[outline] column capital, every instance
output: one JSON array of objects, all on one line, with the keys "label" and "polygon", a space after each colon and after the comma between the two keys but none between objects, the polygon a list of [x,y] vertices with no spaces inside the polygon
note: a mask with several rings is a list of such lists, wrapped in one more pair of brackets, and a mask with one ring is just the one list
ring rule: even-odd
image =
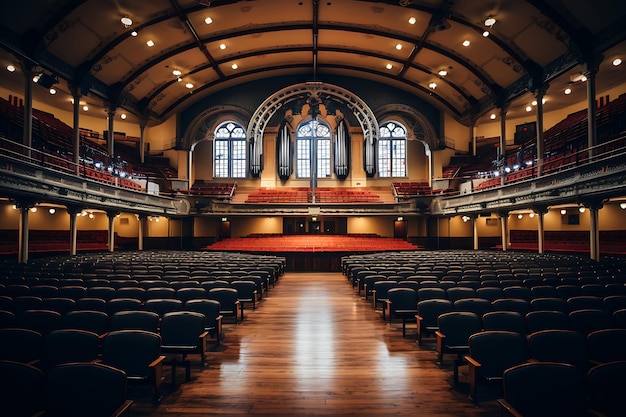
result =
[{"label": "column capital", "polygon": [[548,90],[550,86],[550,84],[546,82],[544,82],[537,86],[537,87],[534,93],[535,97],[535,98],[539,99],[544,97]]},{"label": "column capital", "polygon": [[120,214],[122,213],[119,211],[112,210],[110,211],[106,211],[106,214],[109,219],[113,219],[114,218]]},{"label": "column capital", "polygon": [[547,213],[548,211],[548,206],[542,205],[531,206],[532,211],[539,215],[543,215]]},{"label": "column capital", "polygon": [[590,199],[586,199],[581,201],[584,207],[585,207],[591,210],[598,210],[602,209],[604,204],[605,200],[600,198],[592,198]]},{"label": "column capital", "polygon": [[24,198],[19,198],[21,199],[16,199],[14,200],[16,207],[22,210],[29,210],[36,206],[38,202],[36,200],[32,199]]},{"label": "column capital", "polygon": [[85,207],[84,207],[80,205],[75,205],[70,204],[66,205],[66,207],[67,212],[71,215],[75,215],[82,212],[83,211]]}]

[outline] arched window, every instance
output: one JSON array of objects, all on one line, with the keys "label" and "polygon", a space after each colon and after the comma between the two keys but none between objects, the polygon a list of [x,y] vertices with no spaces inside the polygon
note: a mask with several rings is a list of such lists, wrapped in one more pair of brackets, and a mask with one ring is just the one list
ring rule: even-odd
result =
[{"label": "arched window", "polygon": [[219,178],[245,178],[246,174],[246,133],[243,127],[234,122],[224,122],[215,129],[214,142],[214,177]]},{"label": "arched window", "polygon": [[404,126],[394,121],[390,121],[381,125],[380,130],[380,135],[378,143],[378,164],[380,177],[406,177],[406,130]]},{"label": "arched window", "polygon": [[296,143],[296,178],[307,178],[311,176],[311,170],[312,144],[314,140],[317,144],[316,155],[316,166],[317,178],[329,178],[331,173],[330,128],[325,124],[316,120],[310,120],[301,125],[297,130]]}]

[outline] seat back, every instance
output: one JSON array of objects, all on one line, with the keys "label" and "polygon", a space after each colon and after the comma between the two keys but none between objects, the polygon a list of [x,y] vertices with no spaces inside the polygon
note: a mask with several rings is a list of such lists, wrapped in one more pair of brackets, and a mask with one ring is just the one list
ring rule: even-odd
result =
[{"label": "seat back", "polygon": [[626,397],[624,394],[626,391],[626,361],[618,361],[598,365],[590,369],[587,376],[588,385],[591,399],[591,408],[601,412],[607,417],[622,417],[626,408]]},{"label": "seat back", "polygon": [[570,326],[569,319],[566,313],[561,311],[547,310],[530,311],[525,317],[527,333],[530,334],[538,331],[554,329],[567,330],[571,328]]},{"label": "seat back", "polygon": [[195,311],[200,313],[205,316],[205,326],[208,328],[214,328],[216,325],[216,320],[220,314],[220,305],[219,301],[215,300],[205,299],[200,300],[196,299],[187,301],[184,305],[184,309],[187,311]]},{"label": "seat back", "polygon": [[161,338],[159,334],[140,330],[119,330],[108,333],[104,338],[102,348],[102,361],[106,364],[124,371],[129,378],[146,379],[150,377],[149,365],[160,356],[161,348]]},{"label": "seat back", "polygon": [[0,356],[0,360],[8,360],[26,363],[34,361],[41,358],[43,342],[43,337],[40,333],[33,330],[21,328],[6,328],[0,330]]},{"label": "seat back", "polygon": [[52,416],[77,417],[107,417],[112,416],[126,403],[126,376],[123,371],[109,366],[97,363],[71,363],[57,366],[51,370],[47,378],[45,392],[45,407],[48,414]]},{"label": "seat back", "polygon": [[109,328],[110,331],[125,330],[143,330],[156,333],[158,331],[159,323],[159,316],[157,313],[150,311],[144,311],[140,310],[138,311],[121,311],[113,314],[110,319]]},{"label": "seat back", "polygon": [[99,353],[100,341],[98,334],[88,331],[72,329],[54,330],[44,337],[42,361],[42,369],[47,371],[60,364],[75,362],[87,362],[94,361],[97,357]]},{"label": "seat back", "polygon": [[166,313],[162,318],[160,329],[160,334],[162,338],[162,348],[181,347],[194,347],[198,345],[200,341],[199,336],[205,331],[205,318],[203,314],[197,312],[187,311],[174,312]]},{"label": "seat back", "polygon": [[454,309],[457,311],[463,311],[475,313],[482,320],[483,315],[491,310],[492,306],[490,301],[486,299],[480,298],[467,298],[463,299],[460,299],[454,302]]},{"label": "seat back", "polygon": [[589,351],[590,359],[600,363],[605,363],[617,361],[626,361],[626,329],[620,329],[615,328],[611,329],[607,329],[599,330],[589,333],[587,337],[587,344]]},{"label": "seat back", "polygon": [[61,328],[63,317],[61,313],[55,311],[42,309],[40,310],[28,310],[18,313],[16,319],[16,325],[22,328],[33,330],[38,332],[44,336],[53,330]]},{"label": "seat back", "polygon": [[76,329],[88,331],[101,335],[105,334],[109,328],[109,317],[107,313],[101,311],[91,310],[77,310],[68,313],[63,320],[62,328],[67,329]]},{"label": "seat back", "polygon": [[36,412],[41,410],[43,406],[44,374],[41,370],[31,365],[14,361],[0,360],[0,401],[3,415],[15,417],[30,417]]},{"label": "seat back", "polygon": [[470,356],[481,364],[479,371],[481,377],[487,379],[497,379],[501,378],[504,371],[513,366],[523,363],[528,360],[528,355],[525,337],[518,333],[506,331],[484,331],[471,335],[468,340]]},{"label": "seat back", "polygon": [[584,377],[574,366],[561,363],[551,363],[531,362],[512,367],[504,372],[503,376],[504,398],[521,416],[541,416],[560,417],[581,415],[585,407]]},{"label": "seat back", "polygon": [[528,340],[528,344],[530,356],[535,359],[542,362],[558,362],[571,364],[579,369],[584,373],[588,371],[589,359],[585,337],[581,334],[572,330],[543,330],[529,335]]},{"label": "seat back", "polygon": [[396,287],[388,290],[387,295],[389,301],[391,305],[391,311],[400,310],[413,310],[417,311],[417,292],[413,288],[403,287]]},{"label": "seat back", "polygon": [[483,322],[483,328],[486,330],[498,330],[509,331],[525,335],[526,333],[526,324],[524,316],[518,312],[514,311],[492,311],[484,314],[482,318]]},{"label": "seat back", "polygon": [[481,319],[477,314],[469,312],[454,311],[442,314],[438,317],[438,326],[439,330],[445,337],[444,344],[447,346],[459,348],[468,346],[468,340],[470,336],[481,331],[482,329]]},{"label": "seat back", "polygon": [[577,310],[570,312],[568,316],[570,321],[571,328],[581,333],[586,337],[590,333],[594,331],[610,328],[612,325],[612,317],[607,311],[599,309],[584,309],[582,310]]},{"label": "seat back", "polygon": [[437,327],[438,323],[437,322],[439,315],[455,310],[453,304],[450,300],[445,299],[429,299],[427,300],[419,301],[417,304],[417,313],[422,319],[422,325],[426,328],[433,327]]}]

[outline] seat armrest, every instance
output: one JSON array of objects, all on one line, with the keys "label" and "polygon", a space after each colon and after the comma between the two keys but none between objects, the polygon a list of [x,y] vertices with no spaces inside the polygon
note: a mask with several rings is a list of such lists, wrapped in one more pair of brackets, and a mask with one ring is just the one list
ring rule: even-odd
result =
[{"label": "seat armrest", "polygon": [[133,400],[127,400],[116,410],[115,411],[110,417],[120,417],[125,415],[130,416],[130,408],[134,402]]},{"label": "seat armrest", "polygon": [[501,407],[502,414],[503,416],[507,415],[513,417],[524,417],[516,410],[504,399],[499,399],[497,400]]},{"label": "seat armrest", "polygon": [[477,393],[478,379],[478,375],[481,365],[481,364],[470,356],[468,354],[464,357],[468,364],[468,372],[469,394],[470,398],[477,404]]}]

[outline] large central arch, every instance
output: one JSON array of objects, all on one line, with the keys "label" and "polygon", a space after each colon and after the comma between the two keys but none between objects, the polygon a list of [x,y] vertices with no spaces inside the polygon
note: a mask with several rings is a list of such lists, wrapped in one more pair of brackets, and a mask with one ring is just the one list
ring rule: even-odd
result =
[{"label": "large central arch", "polygon": [[258,177],[263,169],[263,135],[267,124],[278,110],[286,104],[297,99],[303,99],[308,100],[312,98],[317,99],[323,103],[327,97],[340,100],[356,117],[363,131],[364,139],[364,167],[368,176],[373,176],[376,170],[376,152],[375,145],[378,139],[379,129],[375,115],[365,102],[353,93],[339,86],[317,82],[307,82],[289,86],[278,91],[264,101],[257,109],[250,120],[247,131],[250,142],[250,156],[249,169],[251,175]]}]

